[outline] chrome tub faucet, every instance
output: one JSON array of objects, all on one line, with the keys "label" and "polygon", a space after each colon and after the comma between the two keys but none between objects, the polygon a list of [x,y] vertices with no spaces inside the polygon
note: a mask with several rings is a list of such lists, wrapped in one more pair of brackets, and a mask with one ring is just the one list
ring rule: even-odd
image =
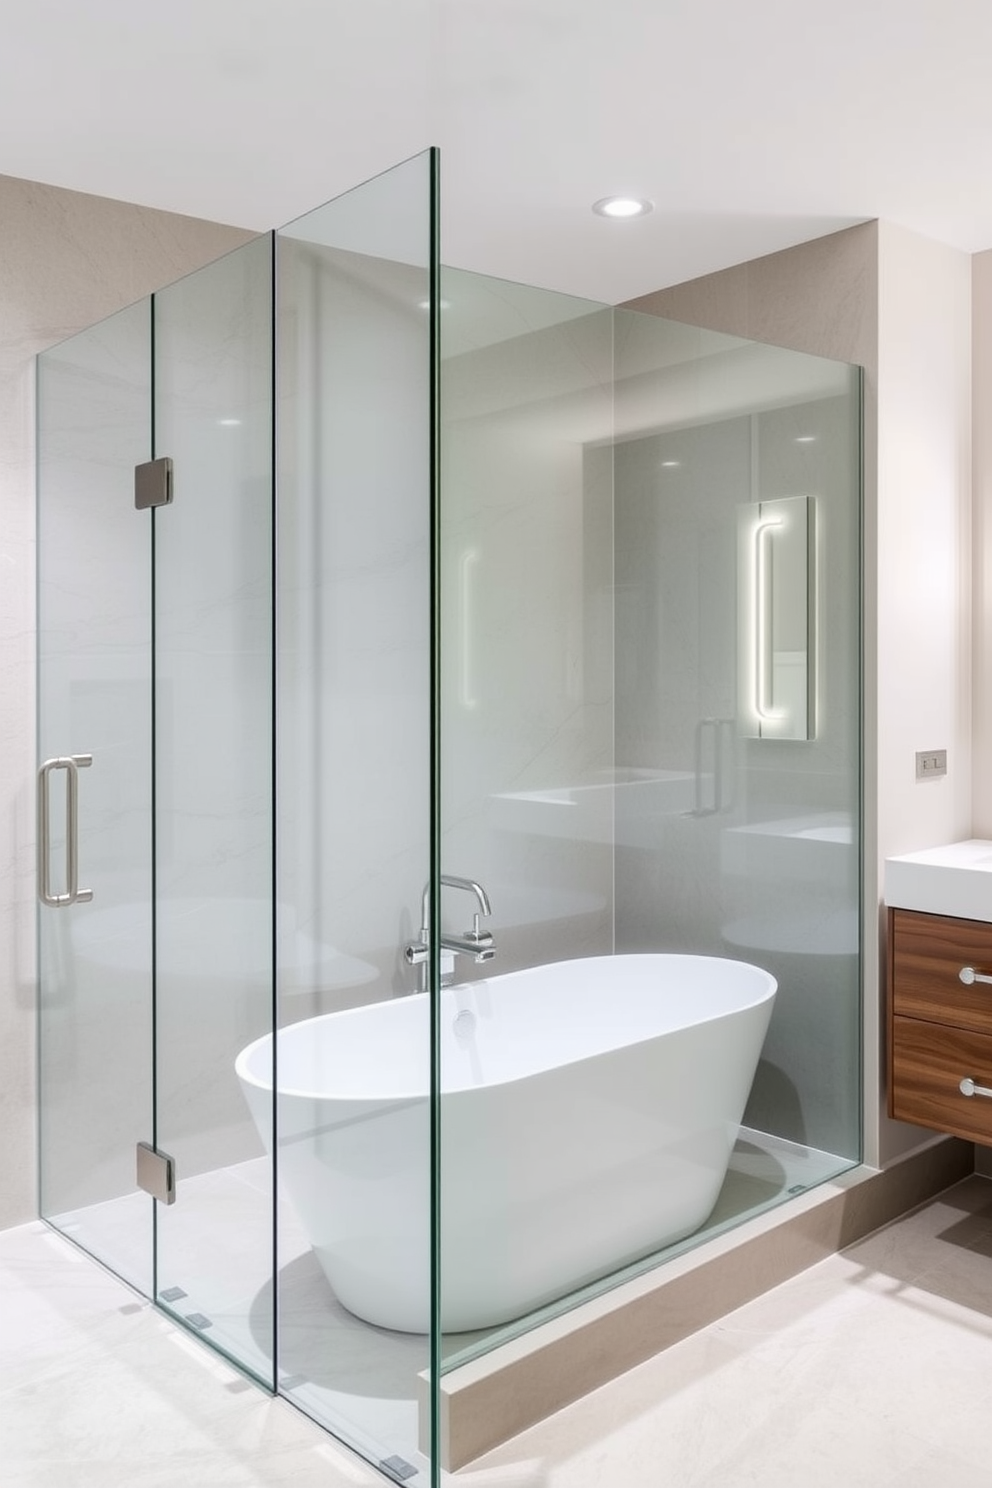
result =
[{"label": "chrome tub faucet", "polygon": [[[480,922],[481,916],[490,917],[492,912],[490,899],[484,888],[475,880],[457,876],[441,874],[440,885],[461,890],[474,896],[478,906],[474,914],[472,928],[459,934],[442,931],[439,940],[440,951],[449,953],[450,965],[445,967],[446,958],[442,955],[442,982],[453,974],[454,957],[458,955],[470,956],[476,965],[494,960],[496,952],[495,942],[491,933],[481,928]],[[428,991],[429,957],[429,913],[430,881],[423,890],[421,924],[418,939],[405,947],[405,958],[408,964],[420,967],[419,991]]]}]

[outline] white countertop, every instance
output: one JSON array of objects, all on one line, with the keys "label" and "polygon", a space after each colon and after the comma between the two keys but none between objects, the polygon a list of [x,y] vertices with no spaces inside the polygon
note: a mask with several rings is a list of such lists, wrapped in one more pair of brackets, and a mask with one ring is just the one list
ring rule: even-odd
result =
[{"label": "white countertop", "polygon": [[992,922],[992,840],[972,839],[885,859],[884,895],[887,906]]}]

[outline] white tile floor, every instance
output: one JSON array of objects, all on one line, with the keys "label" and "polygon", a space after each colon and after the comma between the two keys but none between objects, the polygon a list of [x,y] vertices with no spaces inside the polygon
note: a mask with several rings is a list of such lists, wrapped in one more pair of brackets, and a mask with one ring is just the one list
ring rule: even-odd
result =
[{"label": "white tile floor", "polygon": [[[992,1488],[992,1180],[973,1177],[918,1211],[768,1294],[503,1446],[451,1480],[468,1488],[792,1488],[956,1488],[963,1483]],[[0,1483],[9,1488],[379,1488],[384,1480],[282,1401],[267,1398],[39,1223],[0,1234]]]},{"label": "white tile floor", "polygon": [[[428,1488],[430,1464],[419,1450],[418,1376],[429,1367],[428,1339],[369,1326],[346,1311],[334,1297],[292,1207],[282,1199],[279,1222],[280,1291],[279,1350],[283,1391],[302,1409],[364,1457],[376,1460],[394,1458],[413,1471],[406,1488]],[[181,1202],[158,1212],[158,1269],[162,1293],[178,1317],[208,1319],[209,1340],[264,1381],[271,1375],[271,1169],[267,1159],[259,1158],[183,1180]],[[701,1231],[668,1249],[676,1255],[747,1215],[780,1202],[787,1192],[815,1185],[849,1165],[843,1159],[744,1128],[735,1147],[717,1204]],[[145,1293],[150,1292],[151,1202],[147,1194],[138,1192],[59,1216],[58,1227]],[[522,1324],[446,1337],[443,1351],[463,1362],[491,1344],[517,1335]],[[597,1295],[603,1284],[593,1282],[579,1297]],[[537,1318],[561,1311],[560,1304],[551,1304]],[[633,1265],[626,1274],[635,1274],[652,1261]]]}]

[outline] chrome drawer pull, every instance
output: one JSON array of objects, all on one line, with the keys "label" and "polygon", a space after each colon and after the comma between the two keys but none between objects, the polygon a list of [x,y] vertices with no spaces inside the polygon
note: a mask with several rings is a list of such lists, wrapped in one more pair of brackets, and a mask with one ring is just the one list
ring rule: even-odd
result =
[{"label": "chrome drawer pull", "polygon": [[980,983],[992,984],[992,976],[977,972],[973,967],[964,966],[959,973],[959,978],[962,983],[969,985],[977,982]]},{"label": "chrome drawer pull", "polygon": [[959,1084],[959,1088],[962,1094],[968,1097],[979,1096],[992,1098],[992,1088],[979,1085],[970,1077],[964,1077]]}]

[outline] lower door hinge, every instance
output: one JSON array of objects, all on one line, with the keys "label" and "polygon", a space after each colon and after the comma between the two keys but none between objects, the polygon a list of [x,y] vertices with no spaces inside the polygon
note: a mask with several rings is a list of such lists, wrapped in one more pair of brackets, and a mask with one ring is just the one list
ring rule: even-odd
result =
[{"label": "lower door hinge", "polygon": [[157,1150],[150,1144],[138,1141],[136,1149],[136,1176],[137,1186],[148,1193],[161,1203],[171,1205],[176,1199],[175,1159],[165,1153]]}]

